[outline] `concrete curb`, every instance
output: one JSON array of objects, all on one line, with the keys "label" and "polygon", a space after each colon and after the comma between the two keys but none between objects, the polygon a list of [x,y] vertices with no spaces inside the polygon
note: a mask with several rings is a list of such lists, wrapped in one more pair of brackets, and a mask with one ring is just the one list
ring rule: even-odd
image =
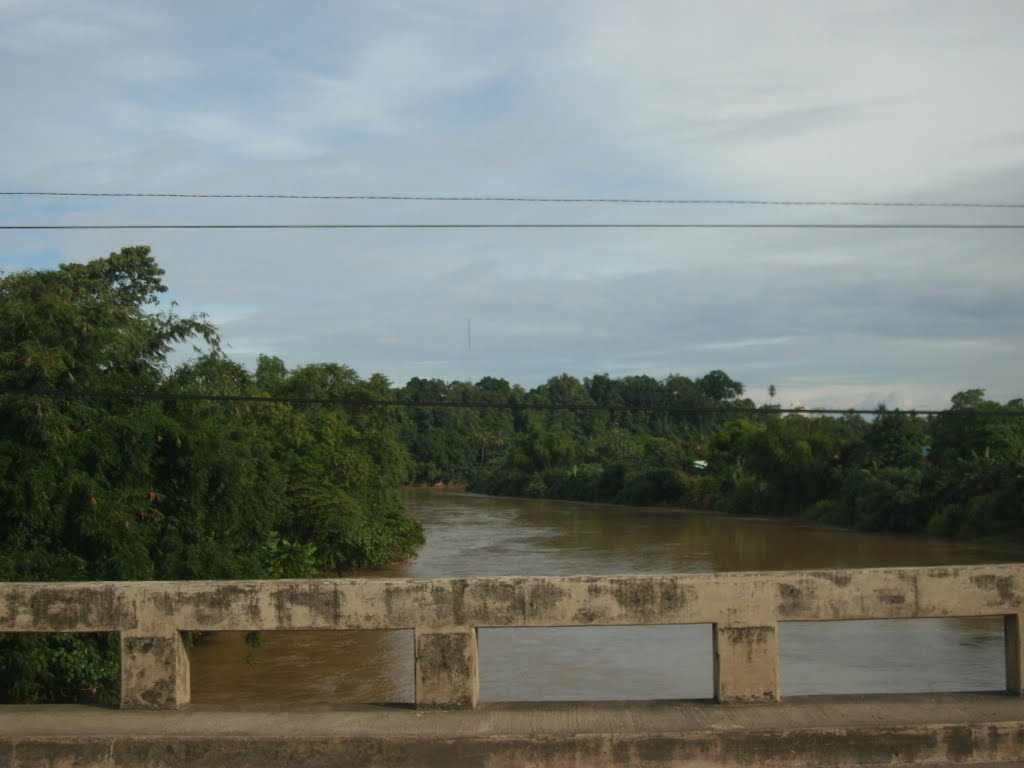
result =
[{"label": "concrete curb", "polygon": [[801,728],[785,730],[708,730],[674,733],[598,733],[534,736],[523,734],[471,736],[379,736],[265,737],[237,734],[185,736],[133,735],[101,736],[9,736],[0,741],[0,765],[10,768],[73,766],[113,768],[123,766],[239,768],[347,766],[372,768],[390,766],[484,766],[488,768],[566,766],[651,768],[669,766],[692,768],[712,766],[781,768],[790,766],[1019,765],[1024,757],[1024,721],[987,724],[835,728]]}]

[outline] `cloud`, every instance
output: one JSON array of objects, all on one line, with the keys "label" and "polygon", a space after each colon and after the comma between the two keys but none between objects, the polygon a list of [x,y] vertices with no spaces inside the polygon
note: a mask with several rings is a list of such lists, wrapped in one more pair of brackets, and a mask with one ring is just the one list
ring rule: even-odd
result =
[{"label": "cloud", "polygon": [[640,156],[649,156],[667,171],[713,179],[727,189],[748,189],[778,197],[790,194],[854,196],[913,193],[915,185],[938,183],[946,174],[983,163],[997,166],[1005,161],[1005,151],[985,151],[983,143],[1008,123],[1019,124],[1024,106],[1013,95],[1015,84],[1006,74],[1020,62],[1011,24],[1024,18],[1020,5],[986,2],[976,17],[949,3],[858,4],[857,9],[805,2],[762,4],[729,2],[702,9],[679,3],[645,3],[637,13],[632,6],[605,4],[587,17],[579,47],[572,51],[581,80],[593,82],[583,98],[600,93],[618,118],[606,127]]},{"label": "cloud", "polygon": [[[302,12],[273,3],[0,3],[0,66],[12,75],[0,84],[8,119],[0,123],[0,189],[331,194],[1018,201],[1024,180],[1024,104],[1017,95],[1024,54],[1017,41],[1024,6],[1016,2],[865,2],[850,6],[805,2],[756,3],[456,2],[305,3]],[[497,374],[530,386],[558,373],[689,374],[721,367],[759,393],[770,384],[808,404],[846,406],[880,397],[890,404],[942,405],[955,390],[981,385],[1000,398],[1023,395],[1024,321],[1019,231],[723,230],[179,231],[3,233],[2,269],[95,258],[129,243],[148,241],[167,272],[171,295],[187,311],[207,309],[240,360],[276,353],[292,364],[331,359],[402,382],[411,375],[459,378]],[[23,199],[0,198],[0,221],[85,223],[368,222],[1018,222],[1015,210],[701,207],[399,201]],[[473,350],[465,349],[465,322],[473,318]]]}]

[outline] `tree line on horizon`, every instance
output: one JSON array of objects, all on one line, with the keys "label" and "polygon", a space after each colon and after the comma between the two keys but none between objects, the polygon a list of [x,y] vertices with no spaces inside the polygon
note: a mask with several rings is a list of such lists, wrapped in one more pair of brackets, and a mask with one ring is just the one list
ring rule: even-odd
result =
[{"label": "tree line on horizon", "polygon": [[[163,273],[146,246],[137,246],[85,264],[62,264],[58,269],[0,274],[0,387],[24,394],[0,394],[0,581],[281,578],[331,575],[411,557],[423,539],[422,527],[404,510],[399,489],[409,483],[459,482],[487,494],[715,509],[734,514],[795,516],[872,531],[925,531],[938,535],[1024,541],[1024,422],[1022,401],[995,403],[977,389],[955,394],[949,411],[926,420],[884,408],[872,419],[782,413],[744,397],[744,385],[718,370],[699,376],[555,376],[532,390],[489,375],[475,383],[416,378],[397,388],[379,373],[364,380],[345,364],[319,363],[290,369],[277,357],[260,356],[253,371],[225,357],[216,329],[204,316],[159,309]],[[116,701],[119,671],[115,634],[0,635],[0,702]],[[408,402],[422,406],[346,408],[314,403],[203,401],[193,395]],[[52,397],[24,393],[54,391],[153,393],[161,398]],[[167,356],[182,345],[193,344],[193,359],[173,366]]]},{"label": "tree line on horizon", "polygon": [[[562,373],[530,391],[489,376],[476,383],[413,379],[396,393],[405,401],[508,404],[508,411],[418,407],[405,414],[400,436],[410,451],[417,483],[458,482],[480,493],[642,505],[664,505],[716,510],[746,516],[791,516],[868,531],[925,532],[940,536],[1024,541],[1024,401],[1016,399],[1003,404],[986,399],[980,388],[954,394],[949,410],[927,418],[881,406],[869,419],[855,413],[834,418],[811,411],[782,414],[777,406],[756,404],[744,395],[744,386],[718,369],[696,379],[674,374],[661,380],[644,375],[615,378],[602,374],[580,380]],[[529,406],[581,406],[579,410],[525,410]]]}]

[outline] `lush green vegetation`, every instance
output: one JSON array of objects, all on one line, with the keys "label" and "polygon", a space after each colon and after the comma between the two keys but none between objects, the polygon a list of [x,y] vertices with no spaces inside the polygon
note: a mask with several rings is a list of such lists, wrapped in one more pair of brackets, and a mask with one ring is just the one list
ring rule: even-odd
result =
[{"label": "lush green vegetation", "polygon": [[[743,398],[743,386],[719,370],[694,380],[678,375],[659,381],[646,376],[575,378],[563,374],[530,391],[489,377],[475,385],[413,379],[398,395],[412,400],[509,404],[508,410],[417,409],[408,415],[402,429],[420,482],[459,481],[478,492],[645,505],[662,504],[717,509],[737,514],[799,516],[868,531],[928,532],[943,536],[996,537],[1024,541],[1024,417],[999,415],[1024,413],[1021,399],[1002,404],[986,400],[981,389],[956,394],[948,411],[927,421],[912,414],[881,409],[873,419],[851,416],[832,418],[806,413],[784,415]],[[740,413],[711,415],[693,412],[709,408],[739,409]],[[579,411],[529,409],[554,405],[582,406]],[[614,410],[629,406],[674,411]]]},{"label": "lush green vegetation", "polygon": [[[183,399],[65,398],[0,395],[0,580],[86,580],[299,577],[351,569],[408,557],[422,540],[421,526],[405,515],[398,493],[409,474],[408,454],[399,440],[399,418],[388,409],[349,410],[319,406],[200,401]],[[261,358],[255,373],[227,359],[220,351],[216,331],[203,317],[158,310],[163,273],[145,247],[135,247],[87,264],[0,276],[0,387],[22,390],[71,390],[174,394],[256,395],[374,399],[392,395],[388,381],[379,375],[364,381],[345,365],[323,364],[288,370],[277,358]],[[39,637],[0,636],[0,701],[115,700],[118,684],[116,637],[71,635]],[[176,367],[168,365],[168,352],[185,341],[196,344],[194,360]]]}]

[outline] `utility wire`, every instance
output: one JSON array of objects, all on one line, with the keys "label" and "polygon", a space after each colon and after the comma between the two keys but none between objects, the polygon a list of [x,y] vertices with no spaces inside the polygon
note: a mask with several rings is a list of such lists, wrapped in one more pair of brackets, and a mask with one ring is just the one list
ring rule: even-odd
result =
[{"label": "utility wire", "polygon": [[402,400],[244,395],[227,395],[162,392],[136,392],[112,390],[70,390],[48,389],[29,390],[0,386],[0,395],[74,400],[78,399],[224,402],[302,405],[320,405],[350,408],[443,408],[460,409],[595,412],[637,412],[660,413],[688,416],[741,414],[752,415],[777,413],[812,415],[869,415],[898,414],[917,416],[1024,417],[1024,410],[981,411],[977,410],[910,410],[766,407],[762,409],[731,406],[698,408],[679,408],[660,406],[577,404],[503,403],[437,401],[406,401]]},{"label": "utility wire", "polygon": [[248,194],[105,192],[21,191],[0,191],[0,196],[86,197],[95,198],[161,198],[184,199],[263,199],[296,200],[385,201],[482,202],[634,204],[712,206],[717,205],[740,206],[806,206],[930,208],[976,208],[1017,209],[1024,208],[1024,203],[957,201],[861,201],[839,200],[768,200],[746,199],[673,199],[639,198],[492,196],[389,195],[366,195]]},{"label": "utility wire", "polygon": [[405,230],[505,229],[768,229],[791,230],[801,229],[888,230],[1024,230],[1024,224],[934,223],[705,223],[454,223],[354,224],[350,223],[224,224],[136,224],[0,225],[0,230],[198,230]]}]

